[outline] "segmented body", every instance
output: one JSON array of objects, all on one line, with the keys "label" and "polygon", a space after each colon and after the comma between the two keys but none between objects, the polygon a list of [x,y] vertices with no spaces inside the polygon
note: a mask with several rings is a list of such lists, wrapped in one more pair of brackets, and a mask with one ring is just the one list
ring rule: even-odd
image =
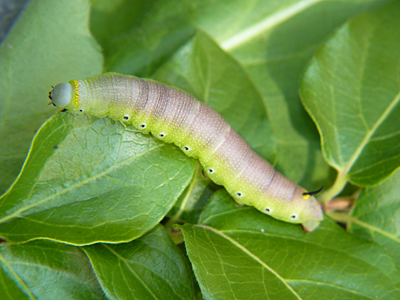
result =
[{"label": "segmented body", "polygon": [[[71,95],[71,102],[64,107],[73,112],[89,114],[101,117],[108,117],[134,126],[145,133],[151,132],[154,137],[168,143],[174,143],[188,156],[198,159],[209,177],[216,183],[224,186],[231,196],[239,203],[254,206],[259,210],[281,220],[294,223],[302,223],[306,229],[311,230],[317,227],[322,217],[321,209],[314,197],[307,195],[305,190],[275,170],[271,165],[252,150],[242,137],[238,135],[220,114],[184,91],[150,80],[113,73],[91,77],[80,81],[70,81]],[[56,94],[61,94],[56,86],[51,94],[54,104],[59,106],[56,102]]]}]

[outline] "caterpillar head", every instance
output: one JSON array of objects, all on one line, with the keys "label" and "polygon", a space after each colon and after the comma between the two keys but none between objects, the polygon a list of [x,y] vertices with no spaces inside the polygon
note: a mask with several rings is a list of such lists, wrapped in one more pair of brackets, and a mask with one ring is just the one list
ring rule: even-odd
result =
[{"label": "caterpillar head", "polygon": [[90,101],[80,95],[85,93],[85,89],[79,89],[79,81],[73,80],[66,83],[61,83],[56,85],[49,93],[49,97],[53,105],[76,114],[85,113],[91,113],[90,108]]},{"label": "caterpillar head", "polygon": [[53,87],[53,88],[49,93],[49,97],[51,101],[51,105],[52,104],[57,107],[64,108],[69,106],[73,100],[74,96],[74,90],[73,86],[69,83],[61,83]]}]

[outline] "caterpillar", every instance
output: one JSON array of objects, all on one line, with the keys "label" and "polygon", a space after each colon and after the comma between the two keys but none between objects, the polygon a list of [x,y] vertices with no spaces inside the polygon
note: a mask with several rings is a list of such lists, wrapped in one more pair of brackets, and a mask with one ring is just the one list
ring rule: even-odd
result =
[{"label": "caterpillar", "polygon": [[90,114],[101,118],[106,117],[132,125],[143,133],[151,133],[154,137],[167,143],[174,143],[188,156],[198,159],[211,180],[224,187],[237,203],[252,206],[265,214],[286,222],[301,224],[306,232],[316,229],[323,217],[321,208],[314,196],[317,192],[308,192],[275,170],[272,165],[255,153],[243,138],[239,136],[219,113],[182,90],[148,79],[114,73],[107,73],[80,80],[74,80],[56,85],[49,94],[52,104],[76,114]]}]

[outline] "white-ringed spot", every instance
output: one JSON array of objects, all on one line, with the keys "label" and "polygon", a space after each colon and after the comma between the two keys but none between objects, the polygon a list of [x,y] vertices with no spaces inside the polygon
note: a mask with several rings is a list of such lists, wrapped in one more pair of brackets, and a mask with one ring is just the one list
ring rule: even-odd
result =
[{"label": "white-ringed spot", "polygon": [[293,220],[297,220],[298,219],[298,215],[294,214],[293,214],[289,217]]},{"label": "white-ringed spot", "polygon": [[214,169],[210,168],[207,169],[209,170],[207,170],[209,174],[213,174],[215,172]]},{"label": "white-ringed spot", "polygon": [[266,213],[271,214],[272,214],[272,209],[268,207],[266,207],[265,210]]},{"label": "white-ringed spot", "polygon": [[140,124],[139,127],[141,129],[145,129],[146,128],[146,124],[142,123],[144,124]]},{"label": "white-ringed spot", "polygon": [[130,116],[128,115],[124,115],[123,119],[126,121],[130,119]]},{"label": "white-ringed spot", "polygon": [[242,197],[243,195],[243,193],[241,192],[236,192],[237,197]]},{"label": "white-ringed spot", "polygon": [[184,150],[186,151],[190,151],[190,148],[188,146],[184,146]]},{"label": "white-ringed spot", "polygon": [[164,138],[165,136],[165,134],[164,133],[160,133],[159,136],[160,138]]}]

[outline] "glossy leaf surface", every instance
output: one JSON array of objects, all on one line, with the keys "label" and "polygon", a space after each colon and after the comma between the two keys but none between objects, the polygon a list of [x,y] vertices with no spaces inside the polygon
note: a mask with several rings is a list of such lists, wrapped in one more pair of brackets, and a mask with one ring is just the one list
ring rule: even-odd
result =
[{"label": "glossy leaf surface", "polygon": [[129,241],[142,235],[156,225],[168,212],[191,178],[195,161],[187,157],[177,148],[157,141],[149,136],[145,136],[108,119],[99,119],[88,116],[74,116],[68,113],[59,113],[46,122],[36,136],[22,173],[9,192],[0,199],[0,236],[10,241],[23,241],[40,238],[47,238],[79,245],[89,244],[100,241],[113,242]]},{"label": "glossy leaf surface", "polygon": [[236,207],[224,190],[214,195],[209,205],[203,214],[199,225],[182,225],[187,249],[203,294],[208,299],[325,299],[368,299],[372,298],[387,299],[395,299],[400,296],[400,273],[393,259],[378,245],[352,237],[327,218],[315,232],[308,234],[301,231],[300,227],[277,221],[259,214],[255,209],[248,207]]},{"label": "glossy leaf surface", "polygon": [[47,241],[35,241],[20,245],[0,245],[0,277],[1,299],[47,299],[51,300],[56,299],[106,299],[98,283],[91,267],[88,259],[80,248],[58,243]]},{"label": "glossy leaf surface", "polygon": [[350,226],[351,233],[376,242],[380,244],[395,258],[398,265],[400,266],[400,204],[400,172],[398,170],[393,176],[376,186],[367,188],[360,193],[350,218],[347,220]]},{"label": "glossy leaf surface", "polygon": [[184,300],[189,299],[194,299],[194,294],[193,283],[191,279],[189,266],[185,260],[182,253],[173,242],[166,231],[159,225],[144,236],[132,242],[114,245],[110,244],[99,244],[83,247],[90,260],[101,285],[110,299],[180,299]]},{"label": "glossy leaf surface", "polygon": [[340,176],[362,186],[377,184],[396,170],[400,165],[400,120],[398,116],[400,112],[400,58],[398,54],[400,50],[400,6],[398,2],[380,10],[355,18],[342,27],[318,52],[311,63],[305,75],[301,89],[304,104],[317,124],[321,135],[324,154],[328,162],[338,170]]}]

